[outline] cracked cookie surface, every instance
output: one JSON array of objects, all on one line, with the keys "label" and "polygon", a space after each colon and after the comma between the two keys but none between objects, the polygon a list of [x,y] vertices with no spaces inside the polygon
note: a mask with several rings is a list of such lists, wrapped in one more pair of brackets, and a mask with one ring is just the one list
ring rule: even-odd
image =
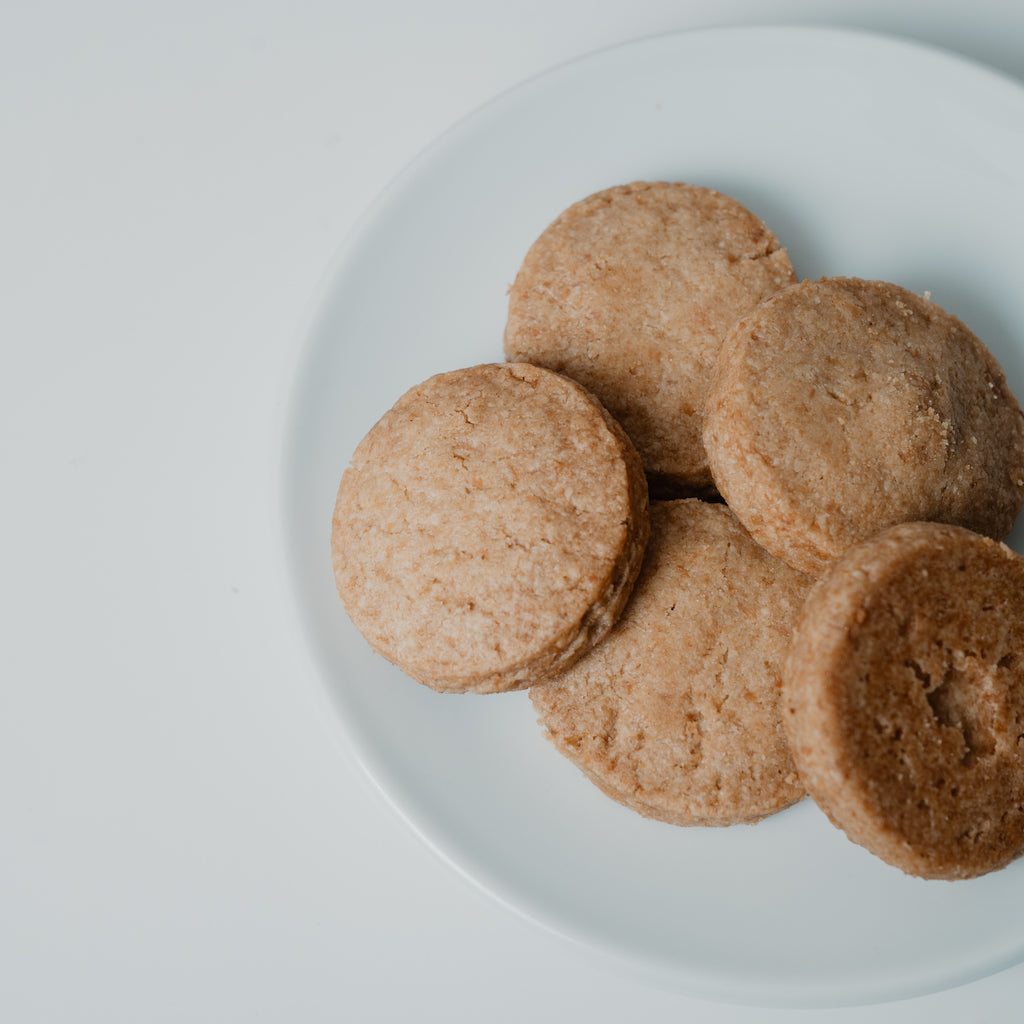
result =
[{"label": "cracked cookie surface", "polygon": [[736,319],[772,293],[796,280],[789,258],[765,224],[734,199],[709,189],[684,183],[638,182],[601,191],[569,207],[533,242],[511,288],[504,349],[508,358],[539,364],[564,373],[586,385],[616,417],[637,446],[653,485],[680,493],[711,495],[714,489],[701,438],[703,407],[722,337]]},{"label": "cracked cookie surface", "polygon": [[734,326],[723,344],[706,409],[703,437],[719,491],[757,541],[801,571],[820,576],[845,549],[887,526],[904,521],[929,520],[958,524],[1000,540],[1007,535],[1024,501],[1024,416],[996,360],[963,323],[931,302],[891,283],[845,278],[805,281],[772,297]]},{"label": "cracked cookie surface", "polygon": [[997,542],[958,527],[929,523],[898,524],[850,551],[808,596],[784,670],[784,717],[796,763],[810,793],[832,821],[854,841],[905,872],[928,878],[967,879],[1001,867],[1024,851],[1024,559]]},{"label": "cracked cookie surface", "polygon": [[557,680],[529,691],[539,718],[557,749],[609,796],[644,815],[679,825],[724,825],[757,820],[800,799],[804,794],[789,752],[779,709],[780,672],[792,625],[812,580],[778,561],[754,543],[725,506],[691,499],[652,503],[650,541],[640,577],[621,619],[602,643]]},{"label": "cracked cookie surface", "polygon": [[491,364],[443,373],[408,391],[362,440],[341,480],[333,516],[331,544],[336,587],[350,617],[372,646],[411,676],[436,690],[488,692],[522,688],[566,667],[606,633],[621,611],[638,571],[648,531],[647,491],[640,459],[621,428],[581,385],[550,371],[529,365]]}]

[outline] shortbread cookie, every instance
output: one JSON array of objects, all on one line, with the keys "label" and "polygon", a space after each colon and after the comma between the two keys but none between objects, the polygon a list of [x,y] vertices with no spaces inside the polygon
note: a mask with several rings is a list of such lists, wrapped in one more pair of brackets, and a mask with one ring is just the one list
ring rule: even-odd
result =
[{"label": "shortbread cookie", "polygon": [[373,647],[411,676],[436,690],[490,692],[521,688],[567,667],[606,633],[620,613],[637,574],[648,532],[646,485],[639,457],[619,426],[583,387],[558,374],[526,364],[483,365],[438,375],[407,392],[360,443],[341,482],[333,517],[332,552],[337,589],[351,618]]},{"label": "shortbread cookie", "polygon": [[801,777],[818,805],[851,839],[905,872],[928,878],[965,879],[1002,867],[1024,850],[1024,559],[1003,545],[959,527],[929,523],[899,524],[850,551],[808,597],[784,671],[785,721]]},{"label": "shortbread cookie", "polygon": [[793,622],[812,580],[780,562],[754,543],[725,506],[691,499],[651,504],[651,539],[641,574],[624,614],[606,639],[559,679],[530,691],[531,699],[554,745],[610,797],[646,816],[681,825],[722,825],[755,821],[800,799],[805,794],[790,756],[779,709],[779,677]]},{"label": "shortbread cookie", "polygon": [[558,216],[530,248],[511,289],[505,340],[506,356],[566,373],[589,388],[618,419],[639,450],[653,486],[673,493],[712,494],[713,485],[701,437],[703,406],[722,337],[735,320],[773,292],[796,280],[788,256],[765,225],[735,200],[711,190],[688,184],[640,182],[604,190],[577,203]]},{"label": "shortbread cookie", "polygon": [[893,284],[852,279],[827,279],[801,283],[773,296],[735,326],[725,340],[706,409],[704,438],[717,488],[752,535],[770,551],[804,572],[819,575],[847,548],[887,526],[903,521],[929,520],[958,524],[1000,540],[1007,535],[1024,501],[1024,417],[996,360],[962,322],[932,303]]}]

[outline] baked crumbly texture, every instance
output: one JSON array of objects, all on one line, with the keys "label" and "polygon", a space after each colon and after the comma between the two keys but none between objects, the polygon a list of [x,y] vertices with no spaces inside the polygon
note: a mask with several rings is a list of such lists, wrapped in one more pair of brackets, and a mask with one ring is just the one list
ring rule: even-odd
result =
[{"label": "baked crumbly texture", "polygon": [[812,580],[778,561],[753,542],[725,506],[691,499],[652,503],[650,541],[641,574],[626,610],[605,641],[557,680],[530,691],[532,701],[555,746],[609,796],[645,816],[680,825],[723,825],[756,821],[800,799],[804,793],[788,749],[779,704],[781,666],[797,613]]},{"label": "baked crumbly texture", "polygon": [[716,486],[757,541],[801,571],[820,576],[846,549],[887,526],[904,521],[932,520],[960,525],[1000,540],[1007,535],[1024,501],[1024,416],[996,360],[963,323],[931,302],[891,283],[840,278],[800,283],[773,296],[734,326],[724,342],[706,408],[704,438]]},{"label": "baked crumbly texture", "polygon": [[850,551],[812,592],[801,616],[784,673],[785,721],[801,777],[818,805],[851,839],[907,873],[927,878],[967,879],[1004,866],[1024,850],[1024,559],[1003,545],[959,527],[930,523],[897,525]]},{"label": "baked crumbly texture", "polygon": [[639,569],[649,529],[646,485],[639,457],[621,428],[583,387],[551,371],[528,365],[496,363],[441,374],[408,391],[360,443],[341,481],[332,524],[332,558],[338,592],[350,617],[372,646],[411,676],[434,689],[451,692],[493,692],[526,687],[568,666],[608,631],[622,610]]},{"label": "baked crumbly texture", "polygon": [[722,337],[735,320],[773,292],[796,280],[788,257],[766,225],[735,200],[706,188],[683,183],[639,182],[601,191],[569,207],[544,231],[529,250],[511,288],[504,344],[507,358],[546,366],[580,381],[595,394],[623,426],[641,454],[653,488],[676,494],[713,495],[714,487],[701,439],[703,407]]}]

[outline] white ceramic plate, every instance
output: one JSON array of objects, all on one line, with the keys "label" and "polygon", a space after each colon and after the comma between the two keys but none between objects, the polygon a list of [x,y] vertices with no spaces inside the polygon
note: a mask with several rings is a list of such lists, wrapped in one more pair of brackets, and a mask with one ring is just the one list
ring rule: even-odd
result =
[{"label": "white ceramic plate", "polygon": [[[602,52],[554,70],[502,96],[454,128],[416,160],[377,202],[337,260],[311,323],[293,397],[282,479],[287,546],[302,618],[348,739],[371,776],[415,831],[469,878],[529,918],[699,994],[742,1003],[823,1005],[892,999],[962,983],[1024,959],[1024,862],[980,880],[951,884],[907,878],[844,839],[809,800],[754,827],[686,830],[644,820],[604,798],[544,741],[525,693],[486,697],[439,696],[410,681],[370,652],[346,619],[334,592],[327,546],[336,485],[357,441],[405,389],[436,372],[500,358],[507,289],[530,242],[562,208],[600,188],[637,179],[674,179],[703,184],[733,195],[762,217],[786,245],[799,276],[846,275],[887,279],[931,296],[971,325],[1001,360],[1016,393],[1024,396],[1024,199],[1024,88],[959,59],[895,40],[860,34],[784,28],[707,31],[654,38]],[[1024,532],[1019,525],[1011,541],[1021,551]]]}]

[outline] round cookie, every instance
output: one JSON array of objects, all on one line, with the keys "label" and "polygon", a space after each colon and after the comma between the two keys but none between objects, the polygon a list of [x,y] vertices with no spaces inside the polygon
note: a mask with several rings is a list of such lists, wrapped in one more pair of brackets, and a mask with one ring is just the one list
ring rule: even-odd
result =
[{"label": "round cookie", "polygon": [[899,524],[850,551],[808,597],[784,671],[785,720],[794,756],[808,790],[830,819],[854,841],[907,873],[928,878],[970,878],[1004,866],[1024,849],[1024,559],[999,543],[958,527],[931,523]]},{"label": "round cookie", "polygon": [[642,571],[626,610],[607,638],[560,678],[530,691],[531,699],[555,747],[610,797],[643,815],[679,825],[722,825],[756,821],[802,798],[804,794],[790,755],[779,708],[779,674],[793,623],[812,580],[780,562],[754,543],[725,506],[690,499],[652,503],[650,540]]},{"label": "round cookie", "polygon": [[622,610],[638,571],[648,533],[647,492],[640,459],[620,427],[584,388],[557,373],[527,365],[497,363],[440,374],[407,392],[359,444],[341,481],[333,516],[331,547],[337,589],[351,619],[374,648],[414,678],[435,689],[450,692],[493,692],[525,687],[569,665],[606,633]]},{"label": "round cookie", "polygon": [[804,572],[820,575],[844,550],[885,527],[902,521],[931,520],[957,524],[999,539],[1006,537],[1024,501],[1024,417],[996,360],[964,324],[929,301],[890,283],[841,278],[799,283],[775,295],[737,323],[725,339],[706,408],[704,438],[716,485],[750,533],[774,554]]},{"label": "round cookie", "polygon": [[507,357],[549,367],[584,383],[618,419],[639,450],[653,487],[669,492],[713,495],[714,488],[701,437],[703,407],[722,337],[734,321],[768,295],[796,280],[788,256],[765,225],[735,200],[706,188],[682,183],[638,182],[601,191],[569,207],[542,233],[529,250],[511,288],[504,344]]}]

